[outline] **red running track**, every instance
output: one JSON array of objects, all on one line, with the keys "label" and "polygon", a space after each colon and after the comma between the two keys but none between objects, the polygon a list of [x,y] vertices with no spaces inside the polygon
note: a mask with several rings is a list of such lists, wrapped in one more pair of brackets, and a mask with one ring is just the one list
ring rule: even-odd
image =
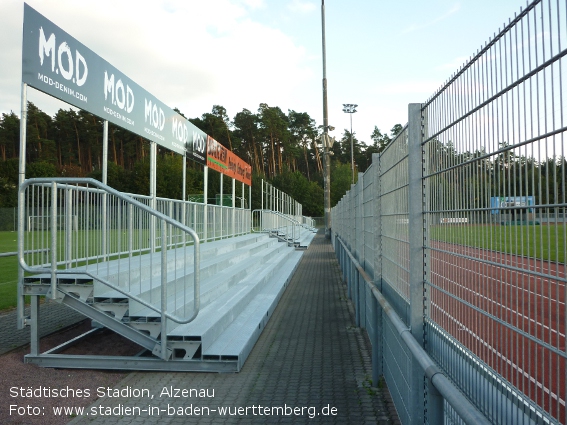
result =
[{"label": "red running track", "polygon": [[[513,255],[502,254],[479,249],[436,242],[432,247],[430,259],[430,283],[452,295],[448,295],[432,286],[429,316],[445,330],[561,423],[565,423],[566,417],[566,336],[566,281],[564,265]],[[455,301],[455,296],[480,310]]]}]

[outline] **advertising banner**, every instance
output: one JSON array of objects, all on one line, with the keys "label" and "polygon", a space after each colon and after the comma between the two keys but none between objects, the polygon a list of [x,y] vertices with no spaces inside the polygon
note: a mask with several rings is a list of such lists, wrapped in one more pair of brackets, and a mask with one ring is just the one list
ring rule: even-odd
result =
[{"label": "advertising banner", "polygon": [[28,5],[24,3],[23,47],[22,60],[22,81],[30,86],[115,124],[177,153],[182,154],[186,151],[189,158],[206,165],[206,134],[182,116],[164,104],[110,64],[40,14]]},{"label": "advertising banner", "polygon": [[505,196],[507,197],[491,197],[490,199],[491,213],[492,214],[499,214],[503,209],[512,208],[518,208],[516,207],[526,208],[528,213],[533,213],[535,209],[531,208],[535,205],[535,200],[534,196],[519,196],[511,197]]},{"label": "advertising banner", "polygon": [[207,164],[210,168],[222,173],[247,185],[251,186],[251,166],[245,162],[236,155],[214,139],[208,135],[207,148]]}]

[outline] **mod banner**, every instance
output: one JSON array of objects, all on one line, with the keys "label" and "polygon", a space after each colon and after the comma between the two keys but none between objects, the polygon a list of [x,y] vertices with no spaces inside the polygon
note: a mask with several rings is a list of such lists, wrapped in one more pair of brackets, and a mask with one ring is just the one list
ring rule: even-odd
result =
[{"label": "mod banner", "polygon": [[178,113],[168,107],[106,61],[40,14],[24,2],[23,44],[22,61],[22,81],[30,86],[115,124],[182,155],[186,150],[189,158],[206,165],[206,134]]},{"label": "mod banner", "polygon": [[208,135],[207,148],[207,164],[210,168],[222,173],[247,185],[251,186],[251,166],[241,159],[236,155],[214,139]]}]

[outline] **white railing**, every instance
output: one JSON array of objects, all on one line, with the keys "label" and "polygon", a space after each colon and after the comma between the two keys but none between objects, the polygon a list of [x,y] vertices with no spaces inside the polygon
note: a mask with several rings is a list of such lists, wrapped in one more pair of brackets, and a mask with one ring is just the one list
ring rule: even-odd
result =
[{"label": "white railing", "polygon": [[291,245],[298,244],[301,233],[302,224],[294,218],[276,211],[266,210],[255,210],[252,212],[253,232],[260,232],[269,233],[287,242]]}]

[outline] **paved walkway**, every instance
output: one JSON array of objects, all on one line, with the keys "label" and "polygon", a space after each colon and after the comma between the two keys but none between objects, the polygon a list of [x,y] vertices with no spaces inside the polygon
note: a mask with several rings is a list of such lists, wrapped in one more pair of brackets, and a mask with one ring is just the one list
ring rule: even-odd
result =
[{"label": "paved walkway", "polygon": [[[116,388],[130,388],[131,397],[103,397],[89,408],[92,415],[77,417],[70,424],[159,424],[197,423],[202,424],[258,424],[271,423],[294,424],[384,424],[399,423],[387,391],[371,382],[371,358],[369,344],[362,331],[354,326],[352,305],[345,295],[345,285],[341,282],[338,265],[330,242],[319,232],[305,253],[287,290],[240,373],[233,374],[136,372],[128,375]],[[196,390],[187,397],[175,390]],[[93,411],[111,416],[92,416]],[[229,413],[220,413],[225,407]]]}]

